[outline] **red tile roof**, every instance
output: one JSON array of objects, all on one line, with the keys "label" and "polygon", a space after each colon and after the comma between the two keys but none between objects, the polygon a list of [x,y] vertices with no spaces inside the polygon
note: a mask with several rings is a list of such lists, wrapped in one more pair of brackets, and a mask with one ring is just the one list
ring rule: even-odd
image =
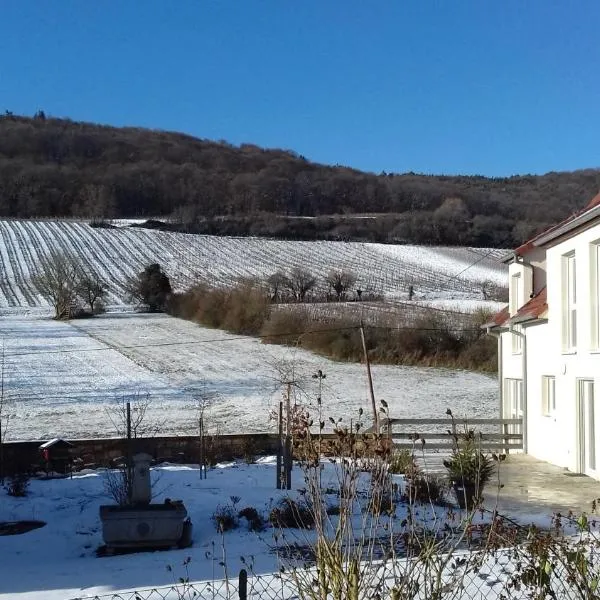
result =
[{"label": "red tile roof", "polygon": [[489,327],[500,327],[511,322],[520,322],[534,320],[541,317],[548,310],[547,299],[547,290],[545,286],[541,291],[530,299],[526,304],[521,307],[513,317],[510,317],[509,311],[509,307],[507,306],[493,316],[490,322],[485,325]]},{"label": "red tile roof", "polygon": [[545,286],[541,291],[530,299],[526,304],[522,306],[512,318],[511,320],[520,321],[536,319],[543,315],[548,310],[547,299],[547,289]]},{"label": "red tile roof", "polygon": [[508,320],[509,316],[509,309],[508,305],[493,316],[491,322],[487,325],[492,325],[497,327],[502,325]]}]

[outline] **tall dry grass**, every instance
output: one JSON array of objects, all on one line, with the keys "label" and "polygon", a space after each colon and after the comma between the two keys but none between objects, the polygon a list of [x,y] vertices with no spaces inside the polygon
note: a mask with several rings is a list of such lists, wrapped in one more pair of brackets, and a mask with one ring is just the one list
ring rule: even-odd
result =
[{"label": "tall dry grass", "polygon": [[[361,338],[356,319],[339,314],[313,316],[304,306],[274,310],[267,290],[260,282],[242,281],[236,286],[228,289],[199,285],[174,298],[170,308],[171,314],[210,327],[223,329],[236,334],[261,335],[264,343],[296,345],[338,361],[360,362],[364,358]],[[366,325],[366,344],[370,359],[373,363],[447,367],[492,372],[497,369],[496,342],[479,328],[490,316],[484,313],[474,313],[471,322],[458,328],[451,318],[434,311],[413,321],[405,324],[385,314]]]}]

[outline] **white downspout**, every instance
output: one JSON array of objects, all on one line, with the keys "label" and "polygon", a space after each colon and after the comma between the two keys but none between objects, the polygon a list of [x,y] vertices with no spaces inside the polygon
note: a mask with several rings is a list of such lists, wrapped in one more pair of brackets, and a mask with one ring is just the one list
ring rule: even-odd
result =
[{"label": "white downspout", "polygon": [[486,333],[496,338],[497,340],[498,369],[499,402],[499,418],[503,420],[504,416],[503,372],[503,345],[501,333],[492,332],[490,325],[486,329]]},{"label": "white downspout", "polygon": [[[528,422],[527,415],[528,411],[527,392],[528,387],[527,380],[527,338],[525,333],[515,330],[513,324],[509,324],[509,332],[522,338],[522,367],[523,389],[523,428],[522,432],[523,436],[523,452],[527,455],[528,445]],[[522,331],[526,331],[525,327]]]}]

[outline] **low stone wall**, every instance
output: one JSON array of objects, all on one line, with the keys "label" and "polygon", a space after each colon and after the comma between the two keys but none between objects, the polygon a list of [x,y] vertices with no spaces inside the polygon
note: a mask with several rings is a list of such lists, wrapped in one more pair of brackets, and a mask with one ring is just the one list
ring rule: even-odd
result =
[{"label": "low stone wall", "polygon": [[[275,454],[279,443],[277,435],[268,433],[259,434],[232,434],[204,437],[205,456],[209,463],[253,456]],[[198,463],[200,458],[200,440],[198,436],[180,436],[137,438],[132,440],[132,453],[144,452],[149,454],[158,462]],[[114,466],[118,459],[126,455],[126,438],[99,438],[92,439],[67,440],[73,445],[72,456],[80,467],[89,467]],[[38,447],[46,440],[40,441],[5,442],[2,447],[2,455],[3,473],[8,474],[20,471],[33,471],[47,468]]]}]

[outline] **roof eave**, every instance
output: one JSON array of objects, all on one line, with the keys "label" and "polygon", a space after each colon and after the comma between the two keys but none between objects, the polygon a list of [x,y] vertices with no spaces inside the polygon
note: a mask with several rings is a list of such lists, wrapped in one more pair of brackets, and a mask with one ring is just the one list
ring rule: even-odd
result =
[{"label": "roof eave", "polygon": [[583,214],[560,226],[546,234],[541,234],[538,238],[533,240],[533,244],[537,247],[541,247],[568,233],[600,216],[600,205],[598,205]]},{"label": "roof eave", "polygon": [[515,251],[514,250],[500,257],[499,261],[506,264],[516,259],[517,255]]},{"label": "roof eave", "polygon": [[529,324],[533,322],[543,322],[549,319],[546,317],[541,317],[526,315],[521,316],[516,316],[510,319],[510,323],[513,324],[521,324],[519,325]]}]

